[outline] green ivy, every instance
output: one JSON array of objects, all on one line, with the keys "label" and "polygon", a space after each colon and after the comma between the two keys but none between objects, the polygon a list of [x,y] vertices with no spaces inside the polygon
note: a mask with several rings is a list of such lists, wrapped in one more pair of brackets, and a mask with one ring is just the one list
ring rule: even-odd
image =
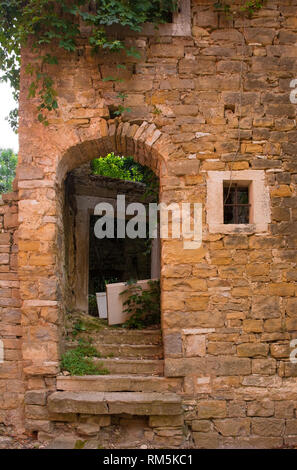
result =
[{"label": "green ivy", "polygon": [[61,369],[70,373],[70,375],[75,375],[79,376],[86,375],[106,375],[110,372],[105,368],[103,368],[102,363],[94,363],[92,359],[94,357],[101,357],[95,348],[83,340],[79,340],[79,343],[77,347],[68,351],[62,355],[61,362]]},{"label": "green ivy", "polygon": [[250,17],[251,16],[256,12],[254,11],[260,10],[263,6],[265,2],[265,0],[245,0],[240,6],[236,1],[235,4],[231,1],[219,0],[214,3],[215,8],[221,10],[222,10],[228,15],[233,14],[237,12],[247,13]]},{"label": "green ivy", "polygon": [[[48,124],[45,111],[52,111],[58,108],[57,96],[50,70],[50,66],[58,63],[58,58],[54,51],[61,49],[70,53],[77,51],[77,41],[80,37],[80,21],[82,20],[92,29],[88,39],[94,53],[101,49],[107,49],[113,53],[124,49],[128,56],[138,56],[139,52],[135,48],[126,49],[123,41],[108,36],[106,28],[113,25],[120,25],[135,31],[141,31],[143,23],[152,22],[157,25],[168,21],[170,14],[177,9],[178,0],[76,0],[69,2],[69,0],[1,0],[0,5],[0,69],[3,73],[1,80],[9,82],[14,90],[14,97],[17,101],[19,96],[20,56],[21,46],[29,44],[31,49],[36,55],[37,62],[29,64],[26,71],[31,75],[32,79],[29,91],[29,97],[33,98],[37,96],[39,100],[38,111],[38,120],[46,125]],[[15,130],[18,124],[17,111],[13,110],[10,114],[10,123]],[[46,45],[50,53],[43,52]],[[119,109],[120,114],[124,111]]]},{"label": "green ivy", "polygon": [[[9,82],[13,89],[14,98],[17,102],[19,95],[20,69],[20,50],[23,45],[28,45],[35,54],[37,60],[27,66],[27,72],[33,77],[29,90],[29,98],[38,97],[39,101],[37,116],[39,121],[47,125],[46,111],[52,111],[58,108],[57,92],[50,72],[51,65],[55,65],[59,62],[55,51],[61,49],[73,54],[77,49],[78,40],[81,36],[80,31],[80,23],[82,19],[90,28],[89,43],[92,47],[94,53],[101,49],[106,49],[112,52],[124,51],[127,56],[139,57],[139,52],[134,48],[126,48],[124,42],[108,35],[106,28],[113,25],[118,25],[128,28],[133,31],[141,31],[143,24],[150,21],[156,25],[169,21],[172,13],[177,10],[178,0],[75,0],[71,1],[67,0],[0,0],[0,69],[2,73],[0,80]],[[245,0],[241,7],[229,0],[219,0],[214,3],[215,8],[222,9],[228,14],[238,10],[251,14],[263,7],[265,0]],[[9,119],[11,125],[15,131],[18,125],[18,117],[17,108],[10,112]],[[128,109],[121,104],[116,112],[120,115]],[[44,46],[48,47],[49,53],[44,53]]]}]

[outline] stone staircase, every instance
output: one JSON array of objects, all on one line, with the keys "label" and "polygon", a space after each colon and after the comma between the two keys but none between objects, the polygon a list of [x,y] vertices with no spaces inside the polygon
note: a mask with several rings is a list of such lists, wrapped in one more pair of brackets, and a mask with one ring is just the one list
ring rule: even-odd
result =
[{"label": "stone staircase", "polygon": [[[112,355],[112,357],[94,359],[101,362],[109,371],[110,375],[86,376],[69,376],[61,375],[57,377],[57,391],[51,394],[48,399],[48,410],[53,420],[63,420],[63,417],[71,415],[80,416],[93,418],[97,416],[102,421],[102,417],[123,416],[143,416],[150,417],[149,422],[152,427],[162,427],[162,423],[166,423],[166,427],[172,427],[175,441],[177,429],[180,440],[183,421],[180,392],[182,391],[182,378],[164,378],[163,350],[160,330],[135,330],[106,329],[92,334],[92,345],[103,355]],[[112,421],[104,419],[105,424]]]},{"label": "stone staircase", "polygon": [[112,374],[104,376],[60,377],[57,378],[57,389],[62,391],[71,392],[83,391],[98,392],[151,392],[164,393],[171,392],[175,393],[181,391],[181,379],[177,378],[171,379],[167,379],[163,377],[156,377],[152,376],[127,374],[123,375]]}]

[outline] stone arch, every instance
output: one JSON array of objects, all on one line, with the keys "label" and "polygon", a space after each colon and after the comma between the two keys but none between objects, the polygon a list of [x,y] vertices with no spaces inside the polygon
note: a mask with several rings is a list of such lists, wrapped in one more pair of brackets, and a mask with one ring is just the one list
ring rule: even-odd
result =
[{"label": "stone arch", "polygon": [[96,132],[92,126],[86,129],[80,129],[79,134],[80,142],[68,148],[59,162],[57,167],[56,176],[56,181],[59,186],[62,183],[67,173],[73,169],[101,155],[105,155],[113,151],[120,154],[133,157],[137,162],[150,168],[160,177],[166,175],[166,162],[170,152],[172,153],[174,147],[169,137],[156,128],[155,124],[151,124],[145,121],[140,125],[127,122],[121,122],[118,120],[109,120],[111,121],[100,120],[100,125]]}]

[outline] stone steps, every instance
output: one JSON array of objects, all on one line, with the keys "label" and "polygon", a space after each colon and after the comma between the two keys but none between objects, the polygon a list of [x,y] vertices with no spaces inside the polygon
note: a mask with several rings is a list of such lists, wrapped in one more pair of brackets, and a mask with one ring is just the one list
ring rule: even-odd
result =
[{"label": "stone steps", "polygon": [[76,414],[99,415],[125,414],[151,416],[180,415],[182,411],[181,404],[181,399],[177,394],[171,393],[165,393],[123,392],[75,392],[59,391],[51,394],[48,399],[48,408],[49,412],[55,415],[60,414]]},{"label": "stone steps", "polygon": [[103,357],[111,356],[121,358],[130,358],[163,359],[163,350],[162,346],[149,344],[145,345],[125,344],[111,344],[99,343],[93,342],[92,344]]},{"label": "stone steps", "polygon": [[[163,350],[162,346],[157,345],[121,344],[108,344],[95,342],[91,342],[92,346],[94,347],[103,358],[110,357],[120,358],[151,359],[163,359]],[[67,349],[71,349],[76,347],[78,343],[74,342],[67,345]]]},{"label": "stone steps", "polygon": [[182,387],[182,379],[178,378],[170,379],[163,377],[150,376],[132,375],[108,375],[104,376],[79,376],[81,377],[61,376],[57,376],[57,390],[63,391],[76,392],[84,391],[95,392],[124,392],[128,391],[133,392],[157,392],[161,393],[168,392],[180,392]]},{"label": "stone steps", "polygon": [[[49,419],[56,427],[61,422],[68,422],[73,424],[79,436],[83,433],[98,433],[100,426],[111,427],[120,420],[124,420],[133,430],[141,418],[141,426],[149,426],[151,439],[158,441],[163,439],[167,445],[170,435],[176,445],[180,445],[183,438],[183,425],[184,421],[181,400],[183,389],[183,379],[179,377],[170,378],[164,377],[163,349],[160,331],[154,330],[133,331],[128,330],[107,329],[93,334],[91,343],[104,358],[91,358],[95,363],[99,363],[109,371],[109,375],[78,376],[62,375],[57,377],[56,391],[48,396],[47,405]],[[73,348],[78,344],[76,339],[67,348]],[[150,419],[143,419],[144,415]],[[114,357],[105,357],[112,354]],[[165,432],[164,436],[158,433]]]},{"label": "stone steps", "polygon": [[[126,344],[143,345],[147,344],[160,345],[162,344],[162,338],[160,330],[137,330],[115,329],[106,329],[97,332],[95,331],[91,333],[91,336],[94,343],[115,344]],[[87,339],[90,335],[89,333],[80,333],[80,337]]]},{"label": "stone steps", "polygon": [[117,374],[126,374],[156,376],[164,374],[164,364],[163,360],[156,360],[142,359],[144,360],[136,359],[126,359],[106,358],[98,359],[94,358],[93,360],[102,363],[104,367],[108,369],[109,373],[114,375]]}]

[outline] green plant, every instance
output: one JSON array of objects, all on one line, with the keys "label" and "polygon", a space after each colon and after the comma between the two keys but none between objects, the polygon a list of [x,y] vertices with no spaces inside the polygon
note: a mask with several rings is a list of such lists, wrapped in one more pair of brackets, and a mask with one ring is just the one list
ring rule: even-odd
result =
[{"label": "green plant", "polygon": [[75,352],[85,357],[101,357],[101,354],[97,351],[95,347],[91,345],[91,341],[90,339],[87,341],[83,339],[80,339],[78,342],[78,346],[76,347]]},{"label": "green plant", "polygon": [[[29,90],[29,97],[39,97],[38,114],[38,121],[48,125],[47,112],[58,108],[58,98],[51,72],[51,66],[58,64],[58,58],[54,51],[61,49],[69,53],[76,52],[81,35],[80,30],[80,25],[82,21],[91,28],[88,40],[94,53],[101,49],[117,52],[122,51],[128,56],[139,57],[139,52],[134,48],[126,48],[124,42],[108,35],[106,27],[113,25],[120,25],[135,31],[141,31],[143,23],[152,21],[156,25],[168,21],[171,13],[177,9],[177,0],[74,0],[70,2],[66,0],[1,0],[0,5],[0,68],[3,73],[2,80],[9,81],[14,91],[14,96],[17,101],[19,95],[20,53],[21,47],[25,45],[30,47],[36,58],[33,63],[28,64],[26,71],[33,78]],[[13,110],[10,114],[10,122],[13,128],[17,129],[17,111]]]},{"label": "green plant", "polygon": [[77,440],[75,443],[74,449],[78,449],[79,450],[84,448],[87,441]]},{"label": "green plant", "polygon": [[123,327],[134,329],[140,329],[148,326],[160,324],[161,309],[160,311],[160,281],[149,281],[149,289],[142,289],[142,287],[134,281],[129,281],[127,284],[127,288],[121,294],[129,297],[124,302],[124,306],[126,306],[124,312],[130,315],[128,320],[124,323]]},{"label": "green plant", "polygon": [[153,107],[153,114],[158,115],[162,114],[162,112],[155,104]]},{"label": "green plant", "polygon": [[265,2],[265,0],[244,0],[244,1],[240,6],[236,1],[234,6],[232,1],[226,1],[222,0],[222,1],[219,0],[214,3],[214,7],[217,9],[222,10],[228,15],[230,15],[236,13],[243,13],[247,14],[251,17],[253,15],[255,11],[260,10],[263,6]]},{"label": "green plant", "polygon": [[158,202],[159,190],[159,180],[158,178],[151,169],[134,161],[133,157],[116,156],[112,151],[105,157],[97,158],[92,161],[92,172],[96,175],[101,175],[113,178],[137,182],[141,182],[146,185],[146,190],[143,197],[143,201],[149,197]]},{"label": "green plant", "polygon": [[12,188],[12,183],[15,176],[15,171],[17,163],[17,155],[15,155],[11,149],[0,149],[0,193],[10,192]]},{"label": "green plant", "polygon": [[98,311],[96,295],[90,294],[88,298],[89,314],[94,316],[98,315]]},{"label": "green plant", "polygon": [[75,336],[79,333],[87,330],[84,324],[81,320],[79,320],[74,324],[73,328],[72,335]]},{"label": "green plant", "polygon": [[103,367],[102,363],[93,363],[92,358],[101,356],[94,347],[84,340],[79,340],[79,343],[77,347],[68,351],[62,355],[61,362],[61,369],[70,373],[70,375],[76,375],[80,376],[85,375],[105,375],[109,374],[109,371]]},{"label": "green plant", "polygon": [[137,181],[141,182],[144,176],[143,173],[144,171],[142,166],[134,161],[132,157],[126,157],[118,156],[111,152],[107,156],[100,158],[94,159],[92,162],[92,168],[93,174],[106,176],[108,177],[122,179],[122,180]]}]

